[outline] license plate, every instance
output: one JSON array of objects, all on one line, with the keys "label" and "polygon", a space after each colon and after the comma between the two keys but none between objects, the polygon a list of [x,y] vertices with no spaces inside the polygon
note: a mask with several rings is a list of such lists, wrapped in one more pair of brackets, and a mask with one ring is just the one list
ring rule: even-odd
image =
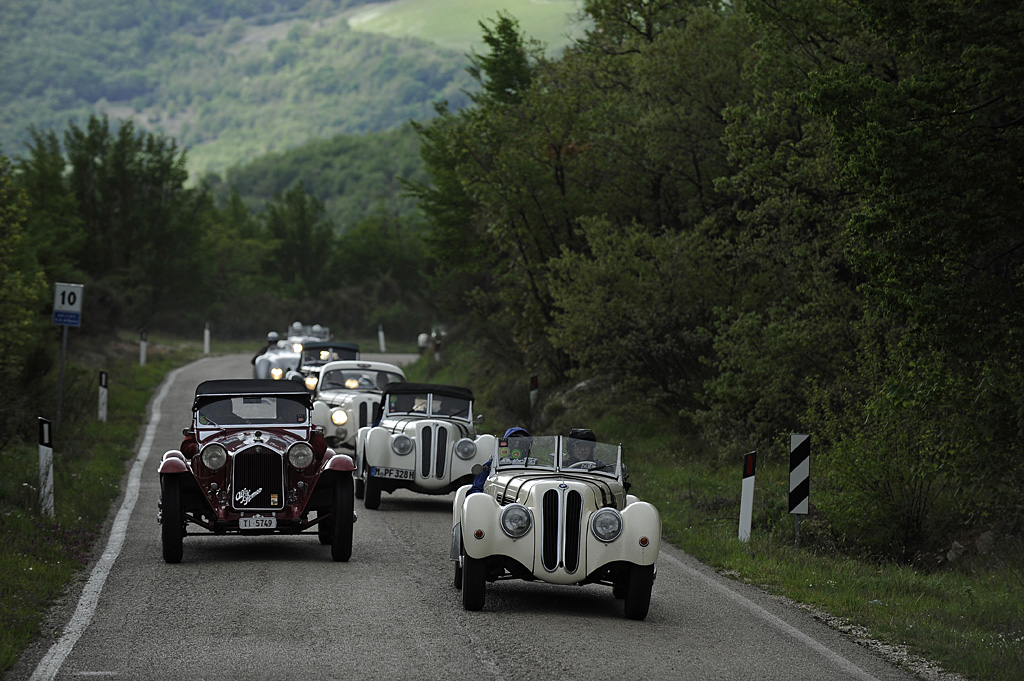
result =
[{"label": "license plate", "polygon": [[402,469],[382,467],[370,467],[370,475],[376,477],[389,478],[403,480],[415,480],[415,474],[413,470]]},{"label": "license plate", "polygon": [[277,525],[277,521],[275,517],[243,517],[239,519],[239,529],[245,530],[252,529],[276,529]]}]

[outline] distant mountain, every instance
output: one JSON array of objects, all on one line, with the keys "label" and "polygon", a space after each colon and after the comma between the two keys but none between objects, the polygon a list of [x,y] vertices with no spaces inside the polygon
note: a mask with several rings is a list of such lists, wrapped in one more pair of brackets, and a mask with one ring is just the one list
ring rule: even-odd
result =
[{"label": "distant mountain", "polygon": [[3,0],[0,9],[0,152],[13,157],[24,152],[28,126],[63,133],[71,119],[81,124],[91,113],[106,113],[113,119],[132,118],[138,125],[173,137],[186,148],[193,174],[218,173],[249,160],[336,135],[386,130],[432,116],[438,100],[461,108],[473,83],[465,72],[467,51],[479,48],[480,20],[488,21],[505,9],[517,17],[528,36],[536,26],[554,51],[568,43],[575,0],[398,0],[373,4],[360,0],[166,0],[145,4],[132,0]]}]

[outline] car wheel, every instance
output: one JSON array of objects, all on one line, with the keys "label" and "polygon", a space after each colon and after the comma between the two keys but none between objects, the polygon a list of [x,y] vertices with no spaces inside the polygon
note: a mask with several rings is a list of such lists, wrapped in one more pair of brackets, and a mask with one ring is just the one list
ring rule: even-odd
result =
[{"label": "car wheel", "polygon": [[354,511],[353,486],[351,474],[345,473],[338,473],[335,483],[335,496],[333,528],[331,546],[331,554],[334,561],[348,561],[351,555],[352,547]]},{"label": "car wheel", "polygon": [[628,590],[630,570],[628,569],[624,569],[622,570],[618,570],[616,575],[613,578],[613,597],[617,599],[623,599],[627,596]]},{"label": "car wheel", "polygon": [[483,608],[486,594],[486,562],[482,559],[477,559],[467,556],[463,556],[462,579],[462,594],[464,609],[477,612]]},{"label": "car wheel", "polygon": [[183,556],[184,514],[181,499],[180,481],[175,475],[168,475],[163,478],[163,488],[161,500],[161,523],[162,553],[166,563],[180,563]]},{"label": "car wheel", "polygon": [[[332,517],[331,519],[323,520],[317,524],[317,531],[319,542],[323,545],[332,544],[334,526]],[[318,516],[320,513],[318,510]]]},{"label": "car wheel", "polygon": [[356,478],[355,481],[355,498],[361,500],[364,498],[365,490],[365,483],[363,478]]},{"label": "car wheel", "polygon": [[371,476],[367,475],[365,482],[364,499],[364,506],[368,509],[373,510],[379,508],[381,496],[381,485],[380,480]]},{"label": "car wheel", "polygon": [[625,598],[625,616],[630,619],[641,620],[646,618],[649,608],[655,568],[653,565],[644,566],[640,565],[631,565],[629,582]]},{"label": "car wheel", "polygon": [[[463,569],[459,561],[455,561],[454,577],[453,586],[457,589],[462,590]],[[465,560],[465,556],[463,556],[461,560]]]}]

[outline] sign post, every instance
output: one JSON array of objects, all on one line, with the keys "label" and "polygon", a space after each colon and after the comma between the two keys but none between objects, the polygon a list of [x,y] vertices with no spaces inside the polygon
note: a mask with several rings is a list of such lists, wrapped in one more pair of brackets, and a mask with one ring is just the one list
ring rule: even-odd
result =
[{"label": "sign post", "polygon": [[530,405],[531,411],[534,410],[536,403],[538,395],[538,375],[532,375],[530,379]]},{"label": "sign post", "polygon": [[210,331],[210,325],[207,321],[205,325],[204,332],[203,351],[204,355],[210,355],[210,340],[211,336]]},{"label": "sign post", "polygon": [[753,499],[755,483],[756,452],[751,452],[743,456],[743,469],[740,514],[738,538],[744,542],[749,541],[751,528]]},{"label": "sign post", "polygon": [[810,447],[809,434],[791,434],[790,471],[789,512],[795,516],[795,540],[798,545],[801,520],[809,512],[809,469]]},{"label": "sign post", "polygon": [[140,366],[145,366],[147,357],[147,331],[143,328],[140,333],[140,349],[139,362]]},{"label": "sign post", "polygon": [[386,353],[386,349],[385,336],[382,324],[378,324],[378,332],[379,348],[381,353]]},{"label": "sign post", "polygon": [[73,326],[77,327],[81,325],[82,302],[84,285],[58,282],[55,284],[52,323],[63,326],[56,415],[54,429],[59,429],[60,423],[68,334],[68,327]]},{"label": "sign post", "polygon": [[101,422],[107,422],[108,391],[108,374],[104,371],[99,371],[99,378],[98,413],[98,420]]},{"label": "sign post", "polygon": [[39,473],[40,507],[41,513],[50,517],[54,516],[52,453],[52,431],[50,421],[41,417],[38,419],[39,425]]}]

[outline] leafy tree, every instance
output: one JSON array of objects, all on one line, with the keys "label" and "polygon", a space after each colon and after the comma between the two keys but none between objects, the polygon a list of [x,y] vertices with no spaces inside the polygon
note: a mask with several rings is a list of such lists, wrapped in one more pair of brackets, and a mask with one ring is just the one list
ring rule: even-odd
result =
[{"label": "leafy tree", "polygon": [[295,297],[312,297],[331,286],[332,274],[325,264],[331,262],[336,246],[333,224],[326,218],[323,204],[316,198],[306,193],[303,184],[299,183],[276,197],[274,201],[267,204],[261,218],[267,237],[273,240],[272,256],[266,263],[267,273],[284,285],[288,295]]}]

